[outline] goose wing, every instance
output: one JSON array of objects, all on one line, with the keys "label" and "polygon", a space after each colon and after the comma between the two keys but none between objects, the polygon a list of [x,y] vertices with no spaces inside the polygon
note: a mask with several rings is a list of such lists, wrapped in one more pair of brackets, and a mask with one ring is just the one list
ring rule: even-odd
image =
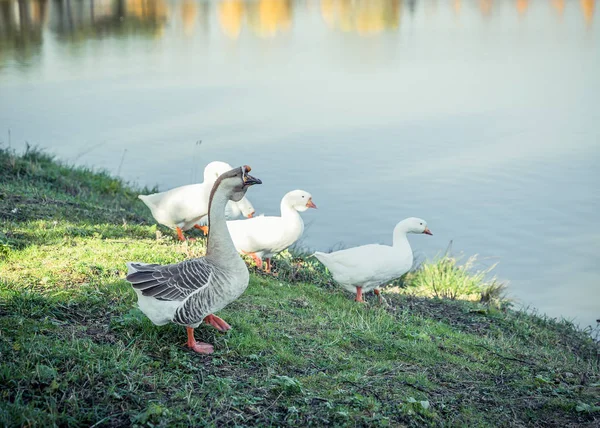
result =
[{"label": "goose wing", "polygon": [[210,282],[215,268],[204,258],[184,260],[183,262],[167,265],[130,263],[129,266],[134,272],[128,274],[126,278],[132,285],[136,289],[141,291],[144,296],[153,297],[160,300],[175,301],[182,301],[198,290],[207,286]]}]

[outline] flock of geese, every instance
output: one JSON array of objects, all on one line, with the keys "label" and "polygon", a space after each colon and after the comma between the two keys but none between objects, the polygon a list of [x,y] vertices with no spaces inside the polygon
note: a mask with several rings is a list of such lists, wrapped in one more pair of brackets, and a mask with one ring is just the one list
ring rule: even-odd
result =
[{"label": "flock of geese", "polygon": [[[232,327],[214,314],[241,296],[250,282],[248,269],[240,254],[251,256],[259,268],[263,269],[263,258],[266,262],[265,271],[271,273],[271,258],[295,243],[303,233],[304,224],[299,213],[316,207],[309,192],[298,190],[288,192],[281,200],[281,216],[254,216],[255,209],[245,195],[250,186],[262,183],[260,179],[250,176],[250,166],[232,168],[228,163],[215,161],[207,165],[204,171],[204,182],[178,187],[168,191],[138,197],[147,205],[156,221],[176,231],[180,240],[185,240],[183,232],[197,227],[208,236],[206,256],[168,265],[128,262],[127,279],[137,294],[139,308],[156,325],[164,325],[172,322],[186,327],[188,336],[187,346],[193,351],[203,354],[211,354],[214,350],[212,345],[195,341],[194,330],[204,321],[223,332]],[[372,291],[383,301],[378,287],[410,271],[413,261],[413,253],[407,238],[408,233],[432,234],[423,219],[408,218],[399,222],[393,230],[393,246],[371,244],[329,253],[315,252],[314,256],[329,269],[335,281],[348,291],[356,294],[356,301],[364,302],[362,293]]]}]

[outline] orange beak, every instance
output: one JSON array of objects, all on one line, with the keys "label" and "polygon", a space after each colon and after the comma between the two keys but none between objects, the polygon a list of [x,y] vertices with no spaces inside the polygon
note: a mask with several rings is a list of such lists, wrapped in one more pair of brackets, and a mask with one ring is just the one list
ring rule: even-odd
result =
[{"label": "orange beak", "polygon": [[433,234],[428,228],[424,228],[426,229],[423,231],[424,234],[433,235]]},{"label": "orange beak", "polygon": [[317,206],[312,202],[312,198],[309,198],[309,199],[306,205],[307,208],[312,208],[317,209]]},{"label": "orange beak", "polygon": [[255,212],[253,212],[249,214],[248,213],[247,218],[252,218],[254,216]]}]

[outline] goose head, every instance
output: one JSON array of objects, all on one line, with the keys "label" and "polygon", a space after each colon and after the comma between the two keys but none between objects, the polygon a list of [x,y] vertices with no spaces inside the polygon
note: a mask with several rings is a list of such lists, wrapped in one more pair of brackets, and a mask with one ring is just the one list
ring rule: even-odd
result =
[{"label": "goose head", "polygon": [[255,213],[255,210],[253,206],[249,200],[245,197],[243,197],[237,204],[243,216],[248,218],[252,218]]},{"label": "goose head", "polygon": [[306,191],[300,190],[295,190],[287,193],[284,197],[282,202],[300,212],[304,212],[309,208],[318,208],[312,201],[312,195]]},{"label": "goose head", "polygon": [[245,165],[241,167],[235,168],[221,175],[217,180],[212,191],[213,195],[217,189],[226,193],[229,199],[235,202],[239,202],[244,197],[247,190],[250,186],[257,184],[262,184],[261,180],[248,174],[251,169],[249,166]]},{"label": "goose head", "polygon": [[428,229],[426,221],[419,218],[413,217],[404,220],[401,222],[404,226],[406,232],[411,233],[424,234],[433,235],[431,231]]},{"label": "goose head", "polygon": [[204,170],[204,181],[208,183],[213,183],[223,174],[233,169],[232,166],[225,162],[217,161],[213,161],[206,166]]}]

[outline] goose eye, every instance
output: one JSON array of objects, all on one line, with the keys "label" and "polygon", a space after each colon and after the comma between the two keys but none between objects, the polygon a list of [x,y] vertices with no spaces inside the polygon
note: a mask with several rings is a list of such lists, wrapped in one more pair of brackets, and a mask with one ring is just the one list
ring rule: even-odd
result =
[{"label": "goose eye", "polygon": [[423,223],[420,223],[420,225],[423,225]]},{"label": "goose eye", "polygon": [[305,198],[304,194],[303,196],[302,194],[302,198]]}]

